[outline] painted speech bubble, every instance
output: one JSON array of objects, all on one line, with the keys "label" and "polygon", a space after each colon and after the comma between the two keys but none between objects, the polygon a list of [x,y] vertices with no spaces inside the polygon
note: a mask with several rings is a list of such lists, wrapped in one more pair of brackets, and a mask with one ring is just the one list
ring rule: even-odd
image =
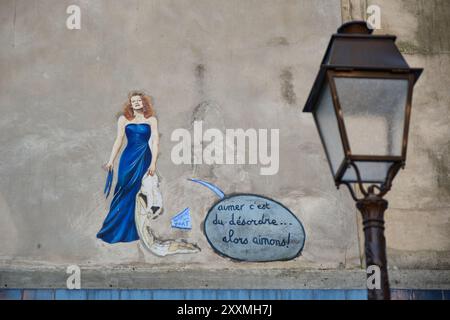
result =
[{"label": "painted speech bubble", "polygon": [[262,262],[286,260],[290,260],[300,255],[305,242],[305,231],[300,221],[290,210],[280,203],[272,199],[263,196],[251,194],[236,194],[227,196],[218,188],[210,183],[194,179],[190,180],[201,184],[209,188],[218,195],[221,199],[211,207],[204,221],[204,233],[209,243],[218,254],[237,260],[252,262]]}]

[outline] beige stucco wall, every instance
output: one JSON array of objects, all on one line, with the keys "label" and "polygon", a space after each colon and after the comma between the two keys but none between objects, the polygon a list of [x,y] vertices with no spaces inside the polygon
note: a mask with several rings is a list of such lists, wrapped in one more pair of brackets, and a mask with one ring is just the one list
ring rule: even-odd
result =
[{"label": "beige stucco wall", "polygon": [[[365,12],[357,5],[367,5],[361,0],[349,7],[347,1],[331,0],[267,1],[107,1],[5,0],[0,2],[0,38],[3,45],[0,51],[0,109],[3,115],[0,119],[0,221],[0,259],[3,270],[2,282],[13,286],[18,277],[14,272],[58,268],[73,264],[92,270],[124,268],[132,279],[134,267],[153,272],[201,270],[278,270],[277,277],[289,279],[291,271],[356,270],[361,269],[358,214],[347,191],[335,189],[311,115],[301,113],[330,36],[345,18]],[[448,22],[449,6],[446,1],[418,1],[377,1],[382,9],[382,33],[395,33],[411,67],[424,67],[425,71],[415,90],[407,168],[399,174],[389,195],[390,207],[386,217],[389,264],[402,269],[450,269],[449,180],[449,39],[444,27]],[[161,153],[158,165],[166,213],[158,220],[157,233],[165,237],[182,237],[197,243],[202,249],[200,254],[159,258],[145,251],[138,242],[111,246],[95,238],[109,206],[102,196],[105,175],[100,167],[109,157],[116,130],[116,116],[130,89],[144,89],[154,96],[161,134]],[[283,203],[302,220],[307,238],[302,256],[288,262],[258,263],[237,263],[218,256],[212,250],[199,228],[207,211],[216,199],[211,192],[186,180],[192,176],[218,184],[226,193],[249,192],[268,196]],[[280,130],[280,169],[277,175],[261,176],[256,165],[174,165],[169,157],[175,143],[170,141],[170,134],[177,128],[192,130],[194,120],[204,120],[204,128],[272,128]],[[170,229],[170,217],[186,207],[190,207],[194,228],[189,232]],[[65,26],[66,6],[77,3],[82,9],[82,30],[68,30]],[[56,285],[55,277],[32,278],[35,285]],[[345,276],[336,276],[334,287],[346,287]],[[95,278],[100,287],[111,283],[102,276]],[[311,279],[298,280],[306,287]],[[189,284],[194,287],[197,283],[194,276]]]}]

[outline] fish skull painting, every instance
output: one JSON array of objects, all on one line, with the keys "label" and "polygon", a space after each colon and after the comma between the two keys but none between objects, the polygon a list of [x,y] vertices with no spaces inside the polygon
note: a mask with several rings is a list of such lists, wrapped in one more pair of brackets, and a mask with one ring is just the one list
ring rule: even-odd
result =
[{"label": "fish skull painting", "polygon": [[190,243],[182,239],[161,239],[155,236],[155,233],[151,226],[153,221],[159,217],[163,213],[162,204],[162,197],[159,188],[159,181],[156,174],[152,176],[149,175],[143,178],[141,188],[136,198],[136,211],[135,219],[136,225],[140,238],[146,249],[155,255],[162,257],[174,254],[184,254],[200,252],[200,249],[196,244]]}]

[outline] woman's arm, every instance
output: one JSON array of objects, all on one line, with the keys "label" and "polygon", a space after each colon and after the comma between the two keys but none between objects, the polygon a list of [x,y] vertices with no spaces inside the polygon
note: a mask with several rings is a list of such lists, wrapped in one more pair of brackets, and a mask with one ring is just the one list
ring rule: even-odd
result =
[{"label": "woman's arm", "polygon": [[118,120],[117,132],[117,136],[115,140],[109,160],[105,166],[105,169],[110,170],[112,170],[114,166],[114,163],[123,143],[125,130],[125,123],[126,121],[124,116],[121,116]]},{"label": "woman's arm", "polygon": [[151,127],[152,137],[152,143],[151,147],[152,153],[152,159],[148,172],[149,175],[153,176],[156,170],[156,164],[158,156],[159,150],[159,136],[157,120],[155,117],[150,117],[149,122]]}]

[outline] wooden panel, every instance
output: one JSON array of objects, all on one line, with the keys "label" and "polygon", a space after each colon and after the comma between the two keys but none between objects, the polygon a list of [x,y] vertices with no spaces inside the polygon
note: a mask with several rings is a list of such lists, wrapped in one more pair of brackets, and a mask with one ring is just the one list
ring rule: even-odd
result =
[{"label": "wooden panel", "polygon": [[87,300],[88,296],[87,290],[72,290],[62,289],[58,289],[56,290],[55,291],[55,299],[58,300]]},{"label": "wooden panel", "polygon": [[444,297],[443,292],[442,290],[415,290],[413,291],[412,300],[443,300]]},{"label": "wooden panel", "polygon": [[50,289],[25,289],[24,291],[23,289],[23,294],[22,299],[25,300],[53,300],[55,299],[54,294],[54,290]]},{"label": "wooden panel", "polygon": [[[367,300],[367,290],[355,289],[350,289],[342,290],[338,289],[330,290],[321,289],[289,290],[276,289],[274,290],[252,289],[219,290],[213,289],[202,289],[180,290],[173,289],[143,290],[111,289],[86,289],[78,290],[56,289],[0,289],[0,300],[110,300],[218,300],[250,300],[254,299],[259,300]],[[450,290],[423,290],[401,289],[392,289],[392,300],[450,300]]]},{"label": "wooden panel", "polygon": [[22,290],[18,289],[0,289],[0,300],[21,300],[22,298]]}]

